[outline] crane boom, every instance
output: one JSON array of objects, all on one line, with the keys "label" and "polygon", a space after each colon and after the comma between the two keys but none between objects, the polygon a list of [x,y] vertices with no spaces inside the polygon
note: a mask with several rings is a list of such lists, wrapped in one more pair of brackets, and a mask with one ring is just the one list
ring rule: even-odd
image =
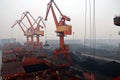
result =
[{"label": "crane boom", "polygon": [[46,21],[50,10],[50,7],[52,12],[52,13],[56,27],[58,26],[58,20],[57,19],[53,8],[52,5],[53,0],[52,0],[48,3],[47,8],[47,10],[45,19]]},{"label": "crane boom", "polygon": [[12,29],[17,23],[17,19],[15,22],[11,27]]},{"label": "crane boom", "polygon": [[24,33],[24,36],[26,34],[25,30],[23,28],[20,23],[22,22],[20,20],[16,20],[12,27],[10,28],[12,28],[17,24],[19,24],[20,27]]},{"label": "crane boom", "polygon": [[[36,23],[37,24],[36,20],[35,20],[31,14],[27,11],[25,12],[23,12],[22,16],[20,21],[21,21],[26,17],[29,23],[31,28],[29,29],[32,29],[33,34],[34,32],[34,27],[32,26]],[[29,18],[28,15],[33,19],[34,23],[33,25]]]},{"label": "crane boom", "polygon": [[[36,23],[37,23],[37,27],[35,28],[39,27],[37,28],[42,27],[40,28],[46,27],[45,22],[44,24],[43,19],[40,15],[35,21],[33,25]],[[42,22],[43,26],[39,23]]]},{"label": "crane boom", "polygon": [[[61,22],[64,21],[65,24],[65,20],[68,21],[72,20],[68,17],[62,14],[62,13],[56,4],[53,0],[52,0],[48,3],[47,8],[47,10],[45,19],[46,21],[50,10],[51,9],[53,15],[54,21],[57,27],[58,26],[63,25]],[[52,3],[54,4],[61,16],[61,21],[60,19],[59,23],[56,17],[55,12],[53,8]]]},{"label": "crane boom", "polygon": [[[40,28],[42,28],[46,27],[43,21],[43,19],[40,15],[35,21],[33,24],[34,25],[36,21],[37,24],[35,28],[34,29],[36,35],[40,35],[43,36],[44,35],[44,31],[41,31]],[[39,23],[42,22],[43,26]]]},{"label": "crane boom", "polygon": [[25,26],[27,30],[28,29],[25,25],[21,20],[16,20],[12,27],[10,28],[13,28],[17,23],[19,25],[23,32],[26,37],[27,41],[28,44],[29,42],[29,36],[32,34],[30,34],[26,31],[24,30],[21,24],[21,22],[24,26],[24,28]]}]

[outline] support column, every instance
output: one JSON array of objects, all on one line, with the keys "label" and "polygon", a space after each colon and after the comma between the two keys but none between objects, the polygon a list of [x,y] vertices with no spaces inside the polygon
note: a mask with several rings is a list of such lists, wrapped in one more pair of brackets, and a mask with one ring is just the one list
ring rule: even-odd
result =
[{"label": "support column", "polygon": [[60,43],[59,43],[61,50],[63,48],[64,44],[64,34],[62,33],[59,34],[60,39]]},{"label": "support column", "polygon": [[39,44],[40,40],[39,39],[39,34],[38,36],[37,34],[36,39],[37,44]]},{"label": "support column", "polygon": [[29,41],[29,37],[27,36],[26,35],[27,41],[26,43],[30,42]]}]

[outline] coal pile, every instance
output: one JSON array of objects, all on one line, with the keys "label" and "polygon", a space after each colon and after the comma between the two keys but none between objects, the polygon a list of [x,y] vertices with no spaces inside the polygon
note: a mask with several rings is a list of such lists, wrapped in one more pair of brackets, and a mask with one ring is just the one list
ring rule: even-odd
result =
[{"label": "coal pile", "polygon": [[83,61],[82,61],[78,58],[79,57],[72,53],[69,54],[73,57],[72,58],[73,64],[78,65],[84,69],[85,70],[94,71],[103,75],[109,76],[112,77],[116,77],[120,75],[120,63],[118,63],[114,61],[108,62],[102,62],[104,61],[99,62],[101,61],[96,59],[85,57],[83,58],[87,58]]},{"label": "coal pile", "polygon": [[120,63],[118,63],[114,61],[107,63],[103,65],[100,65],[102,66],[98,68],[100,68],[99,71],[104,74],[110,76],[115,77],[120,75]]},{"label": "coal pile", "polygon": [[97,70],[97,69],[99,65],[98,64],[94,59],[89,58],[85,60],[86,61],[81,62],[81,66],[87,69],[87,70],[94,71],[92,70]]},{"label": "coal pile", "polygon": [[30,73],[39,71],[43,70],[42,71],[49,68],[47,65],[41,64],[38,64],[34,65],[24,66],[24,68],[26,72],[26,73]]}]

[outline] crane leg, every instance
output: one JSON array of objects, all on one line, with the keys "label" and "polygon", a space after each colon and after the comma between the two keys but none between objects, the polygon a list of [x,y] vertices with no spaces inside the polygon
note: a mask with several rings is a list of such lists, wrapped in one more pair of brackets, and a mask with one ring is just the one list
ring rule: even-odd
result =
[{"label": "crane leg", "polygon": [[27,35],[26,39],[27,37],[27,44],[29,41],[29,37]]},{"label": "crane leg", "polygon": [[39,39],[39,35],[38,36],[37,34],[36,39],[38,45],[40,41]]},{"label": "crane leg", "polygon": [[59,46],[60,44],[60,49],[62,49],[64,45],[64,35],[65,34],[61,33],[59,35],[60,40],[58,41],[60,41]]},{"label": "crane leg", "polygon": [[33,43],[33,36],[31,36],[31,43]]},{"label": "crane leg", "polygon": [[69,64],[71,64],[71,60],[72,61],[70,56],[69,53],[69,45],[65,45],[64,42],[64,33],[59,33],[59,36],[58,34],[60,41],[59,43],[60,47],[59,49],[55,49],[54,52],[54,56],[52,57],[57,58],[58,58],[59,53],[60,54],[63,54],[63,59],[67,59]]}]

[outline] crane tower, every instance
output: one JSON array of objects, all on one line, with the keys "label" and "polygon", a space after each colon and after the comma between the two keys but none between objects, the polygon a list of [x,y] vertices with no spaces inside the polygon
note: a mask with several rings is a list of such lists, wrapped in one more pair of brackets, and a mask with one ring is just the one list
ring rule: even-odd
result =
[{"label": "crane tower", "polygon": [[[47,6],[47,10],[45,20],[47,20],[48,15],[50,11],[50,8],[53,16],[54,22],[56,26],[56,31],[57,35],[59,38],[59,49],[55,49],[54,52],[54,58],[58,58],[59,53],[60,54],[63,54],[63,57],[67,59],[69,61],[69,65],[71,62],[71,58],[69,54],[69,45],[66,45],[64,41],[64,37],[68,35],[71,35],[72,33],[72,26],[67,24],[66,25],[66,21],[70,21],[71,19],[68,17],[62,14],[62,13],[54,1],[55,0],[50,0],[50,1]],[[60,14],[60,18],[61,17],[59,21],[58,22],[57,17],[54,10],[53,5],[54,5]]]}]

